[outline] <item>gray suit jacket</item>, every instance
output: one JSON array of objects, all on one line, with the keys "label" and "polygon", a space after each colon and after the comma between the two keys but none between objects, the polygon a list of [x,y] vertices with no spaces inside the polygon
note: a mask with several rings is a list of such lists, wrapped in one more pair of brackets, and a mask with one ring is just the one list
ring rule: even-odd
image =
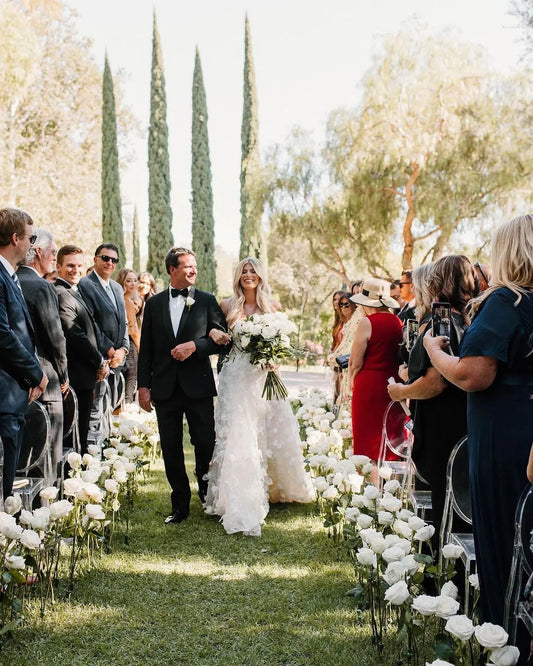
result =
[{"label": "gray suit jacket", "polygon": [[17,273],[32,320],[35,333],[35,338],[38,356],[41,367],[50,381],[42,398],[44,402],[62,400],[60,385],[68,381],[68,373],[65,336],[64,336],[59,315],[59,307],[57,293],[54,286],[38,275],[31,267],[21,266]]},{"label": "gray suit jacket", "polygon": [[99,342],[102,355],[106,358],[111,347],[116,350],[124,347],[129,350],[129,342],[123,289],[116,281],[108,280],[116,301],[117,307],[114,307],[94,271],[80,280],[78,287],[85,302],[88,306],[101,333],[101,338]]}]

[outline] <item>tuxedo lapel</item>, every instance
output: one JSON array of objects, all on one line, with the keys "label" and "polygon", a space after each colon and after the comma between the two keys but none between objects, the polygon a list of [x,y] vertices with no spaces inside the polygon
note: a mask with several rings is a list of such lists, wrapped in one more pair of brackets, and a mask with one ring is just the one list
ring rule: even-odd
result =
[{"label": "tuxedo lapel", "polygon": [[33,323],[21,288],[13,279],[2,266],[6,276],[9,287],[14,294],[16,299],[17,299],[23,310],[28,328],[33,336],[34,332]]},{"label": "tuxedo lapel", "polygon": [[160,314],[163,325],[167,335],[170,340],[174,343],[175,341],[175,336],[173,331],[171,319],[170,315],[169,298],[168,289],[166,293],[166,298],[161,299],[161,309]]}]

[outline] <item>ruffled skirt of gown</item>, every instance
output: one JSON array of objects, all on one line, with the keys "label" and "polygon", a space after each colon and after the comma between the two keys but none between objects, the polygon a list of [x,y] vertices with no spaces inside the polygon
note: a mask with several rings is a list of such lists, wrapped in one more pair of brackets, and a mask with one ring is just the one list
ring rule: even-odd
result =
[{"label": "ruffled skirt of gown", "polygon": [[266,401],[261,395],[267,372],[258,366],[251,365],[246,354],[233,350],[221,373],[215,410],[216,444],[208,476],[208,489],[205,509],[206,513],[219,516],[227,533],[243,532],[247,535],[259,536],[269,509],[269,502],[311,502],[315,497],[310,477],[305,470],[298,424],[288,400]]}]

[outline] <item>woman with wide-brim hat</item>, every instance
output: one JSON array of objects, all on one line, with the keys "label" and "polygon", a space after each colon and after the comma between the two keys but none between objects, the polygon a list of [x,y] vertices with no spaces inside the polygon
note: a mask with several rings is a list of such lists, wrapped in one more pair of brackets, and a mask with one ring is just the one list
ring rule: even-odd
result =
[{"label": "woman with wide-brim hat", "polygon": [[[353,453],[367,455],[374,463],[378,460],[381,444],[384,415],[390,400],[387,390],[388,380],[391,376],[398,382],[397,352],[402,339],[402,325],[400,319],[391,310],[398,310],[398,304],[389,294],[389,285],[387,281],[375,278],[368,278],[362,282],[360,293],[352,296],[351,300],[358,305],[364,315],[358,325],[352,346],[349,365],[349,382],[353,382],[352,399]],[[392,421],[396,423],[400,435],[405,419],[401,407],[397,404],[393,409]],[[373,480],[378,480],[375,472]]]}]

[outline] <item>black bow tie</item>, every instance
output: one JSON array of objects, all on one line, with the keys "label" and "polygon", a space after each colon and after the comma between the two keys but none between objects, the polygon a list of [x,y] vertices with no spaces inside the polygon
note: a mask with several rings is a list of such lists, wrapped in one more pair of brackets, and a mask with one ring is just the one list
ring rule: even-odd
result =
[{"label": "black bow tie", "polygon": [[174,298],[180,295],[184,297],[185,299],[189,294],[189,289],[187,288],[179,289],[171,288],[171,296]]}]

